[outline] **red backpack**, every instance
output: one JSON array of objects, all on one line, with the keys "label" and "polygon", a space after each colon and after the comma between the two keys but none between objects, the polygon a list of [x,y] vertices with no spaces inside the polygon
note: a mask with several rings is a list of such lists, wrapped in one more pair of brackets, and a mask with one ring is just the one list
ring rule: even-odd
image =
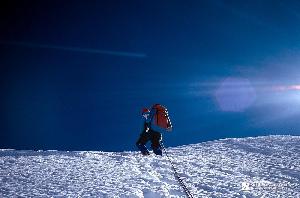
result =
[{"label": "red backpack", "polygon": [[155,112],[152,119],[152,124],[156,125],[167,130],[167,131],[171,131],[172,130],[172,126],[168,113],[167,109],[163,106],[159,104],[156,104],[151,108],[157,110],[153,112]]}]

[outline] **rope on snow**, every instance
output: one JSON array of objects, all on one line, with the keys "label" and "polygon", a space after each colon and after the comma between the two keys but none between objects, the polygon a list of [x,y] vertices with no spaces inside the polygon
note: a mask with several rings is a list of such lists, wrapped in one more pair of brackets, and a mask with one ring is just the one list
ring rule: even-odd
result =
[{"label": "rope on snow", "polygon": [[175,167],[168,154],[162,141],[161,143],[162,147],[167,157],[167,158],[171,165],[174,173],[174,175],[178,182],[185,192],[188,198],[193,198],[192,194],[191,193],[183,181],[180,177],[176,168]]}]

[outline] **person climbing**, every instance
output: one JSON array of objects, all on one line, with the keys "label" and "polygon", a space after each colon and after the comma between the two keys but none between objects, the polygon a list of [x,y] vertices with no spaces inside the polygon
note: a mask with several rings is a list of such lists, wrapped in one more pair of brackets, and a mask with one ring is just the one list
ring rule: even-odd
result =
[{"label": "person climbing", "polygon": [[167,109],[163,106],[159,104],[156,104],[151,107],[151,111],[147,108],[143,108],[142,111],[142,118],[143,122],[142,131],[138,140],[136,143],[136,145],[143,155],[148,155],[150,154],[148,148],[147,150],[146,143],[150,140],[151,142],[151,147],[156,155],[162,155],[161,143],[160,143],[162,139],[162,135],[161,133],[165,131],[172,131],[172,127],[170,119],[168,113]]}]

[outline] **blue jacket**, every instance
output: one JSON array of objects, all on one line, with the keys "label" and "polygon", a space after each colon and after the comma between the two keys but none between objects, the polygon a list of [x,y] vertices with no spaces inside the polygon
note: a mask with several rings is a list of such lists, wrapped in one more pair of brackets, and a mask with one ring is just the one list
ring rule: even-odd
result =
[{"label": "blue jacket", "polygon": [[150,127],[150,119],[151,121],[150,116],[150,112],[146,112],[142,113],[142,123],[141,130],[142,128],[142,133],[144,132],[148,132],[148,131]]},{"label": "blue jacket", "polygon": [[155,124],[153,124],[154,122],[153,118],[156,113],[156,109],[153,108],[149,111],[151,112],[146,112],[142,114],[142,132],[147,132],[148,128],[154,131],[159,132],[161,133],[166,131],[166,129],[160,127]]}]

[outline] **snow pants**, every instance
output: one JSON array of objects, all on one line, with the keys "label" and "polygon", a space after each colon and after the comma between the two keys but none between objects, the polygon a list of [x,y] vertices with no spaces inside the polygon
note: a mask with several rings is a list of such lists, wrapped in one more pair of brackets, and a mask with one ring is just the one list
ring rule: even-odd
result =
[{"label": "snow pants", "polygon": [[145,145],[150,139],[151,143],[151,147],[156,155],[162,155],[162,152],[160,142],[162,138],[162,137],[161,133],[154,131],[150,129],[148,132],[142,132],[136,144],[140,151],[144,154],[149,154],[149,152]]}]

